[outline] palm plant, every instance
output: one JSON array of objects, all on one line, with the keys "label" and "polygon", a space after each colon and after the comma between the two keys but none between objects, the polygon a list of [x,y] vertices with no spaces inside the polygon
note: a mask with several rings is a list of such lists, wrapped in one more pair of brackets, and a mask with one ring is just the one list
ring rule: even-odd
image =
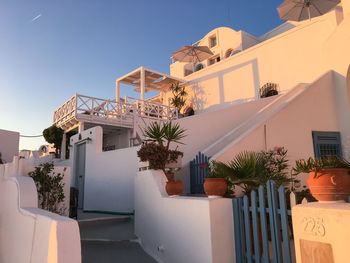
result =
[{"label": "palm plant", "polygon": [[153,122],[149,124],[143,132],[144,137],[149,140],[157,142],[159,145],[163,146],[164,134],[164,125],[162,126],[157,122]]},{"label": "palm plant", "polygon": [[173,124],[172,122],[166,122],[161,124],[157,122],[152,122],[144,131],[144,137],[149,140],[157,142],[159,145],[164,146],[166,150],[169,150],[170,144],[172,142],[182,144],[181,139],[182,139],[186,136],[185,134],[185,130],[181,128],[179,124],[177,123]]},{"label": "palm plant", "polygon": [[241,186],[246,194],[258,186],[260,182],[260,178],[263,176],[264,166],[261,155],[254,152],[244,151],[235,156],[235,158],[227,163],[216,161],[212,161],[209,172],[209,177],[218,177],[225,178],[228,182],[230,190],[236,185],[241,185]]},{"label": "palm plant", "polygon": [[228,182],[229,188],[233,189],[235,185],[240,185],[245,193],[248,193],[255,189],[260,185],[264,184],[269,180],[274,180],[278,186],[286,184],[294,179],[289,177],[287,171],[288,165],[288,161],[286,158],[287,151],[283,149],[275,150],[257,152],[249,151],[244,151],[238,154],[230,161],[226,163],[217,161],[212,161],[209,171],[209,177],[225,178]]},{"label": "palm plant", "polygon": [[170,146],[171,142],[182,144],[181,140],[185,137],[185,130],[181,128],[178,123],[174,124],[171,122],[167,122],[163,123],[153,122],[144,130],[143,134],[146,139],[152,142],[145,142],[137,153],[141,160],[142,161],[150,161],[150,167],[154,169],[160,169],[165,170],[166,164],[172,161],[176,161],[179,156],[183,156],[183,153],[177,150],[177,148],[174,150],[170,150]]},{"label": "palm plant", "polygon": [[182,144],[184,144],[180,141],[186,136],[185,134],[185,130],[181,128],[179,124],[178,123],[172,124],[172,122],[168,122],[163,125],[164,132],[163,133],[163,137],[166,142],[166,149],[169,149],[171,141],[172,142]]},{"label": "palm plant", "polygon": [[184,86],[180,86],[179,83],[177,83],[171,85],[170,89],[172,92],[173,96],[170,101],[171,104],[178,109],[179,113],[185,104],[186,102],[187,91],[186,93],[185,88]]}]

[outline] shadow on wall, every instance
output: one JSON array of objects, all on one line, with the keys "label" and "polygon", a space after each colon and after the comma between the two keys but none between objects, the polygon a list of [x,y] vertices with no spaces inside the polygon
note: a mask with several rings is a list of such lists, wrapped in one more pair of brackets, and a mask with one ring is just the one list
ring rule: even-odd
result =
[{"label": "shadow on wall", "polygon": [[[248,66],[251,66],[252,72],[252,76],[254,83],[254,92],[255,98],[259,98],[260,82],[259,71],[258,67],[258,63],[257,58],[249,61],[232,66],[221,71],[217,71],[194,80],[192,84],[193,96],[191,102],[193,106],[194,104],[195,110],[200,110],[204,109],[207,102],[208,102],[207,98],[208,94],[205,91],[203,87],[198,83],[211,79],[217,79],[218,84],[218,88],[219,100],[218,104],[223,104],[228,101],[233,100],[233,98],[227,98],[225,95],[224,76],[230,73]],[[238,87],[225,87],[228,88],[240,88]]]}]

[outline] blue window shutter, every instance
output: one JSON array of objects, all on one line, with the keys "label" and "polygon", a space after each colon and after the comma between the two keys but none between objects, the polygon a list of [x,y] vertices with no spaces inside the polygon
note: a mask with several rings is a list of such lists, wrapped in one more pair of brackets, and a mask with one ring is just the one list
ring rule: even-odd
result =
[{"label": "blue window shutter", "polygon": [[341,146],[340,133],[338,132],[325,132],[313,131],[312,133],[314,150],[315,158],[320,158],[331,157],[335,156],[342,157],[342,151]]}]

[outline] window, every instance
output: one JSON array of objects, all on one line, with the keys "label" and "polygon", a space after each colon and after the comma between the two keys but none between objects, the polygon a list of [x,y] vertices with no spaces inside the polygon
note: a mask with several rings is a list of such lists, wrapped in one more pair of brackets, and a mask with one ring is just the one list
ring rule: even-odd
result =
[{"label": "window", "polygon": [[209,47],[211,48],[216,46],[217,44],[217,40],[216,35],[209,37]]},{"label": "window", "polygon": [[322,158],[338,156],[338,157],[342,157],[342,152],[340,138],[340,133],[338,132],[321,132],[313,131],[312,133],[314,150],[315,158]]},{"label": "window", "polygon": [[220,61],[220,56],[218,56],[220,55],[216,56],[208,60],[208,65],[212,65]]},{"label": "window", "polygon": [[200,63],[195,66],[195,70],[193,71],[198,71],[204,68],[203,64]]}]

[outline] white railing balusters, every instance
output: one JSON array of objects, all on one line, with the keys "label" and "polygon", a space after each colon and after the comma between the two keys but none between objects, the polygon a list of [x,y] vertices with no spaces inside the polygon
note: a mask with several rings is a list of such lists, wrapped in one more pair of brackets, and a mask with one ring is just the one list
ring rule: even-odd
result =
[{"label": "white railing balusters", "polygon": [[144,118],[160,120],[171,120],[179,118],[177,108],[147,101],[143,101],[130,98],[126,98],[124,102],[108,100],[76,94],[62,105],[61,107],[54,112],[54,123],[59,127],[64,127],[70,124],[71,120],[79,121],[79,119],[95,121],[101,120],[103,119],[106,124],[110,123],[111,124],[120,123],[127,126],[133,126],[134,115],[142,116]]}]

